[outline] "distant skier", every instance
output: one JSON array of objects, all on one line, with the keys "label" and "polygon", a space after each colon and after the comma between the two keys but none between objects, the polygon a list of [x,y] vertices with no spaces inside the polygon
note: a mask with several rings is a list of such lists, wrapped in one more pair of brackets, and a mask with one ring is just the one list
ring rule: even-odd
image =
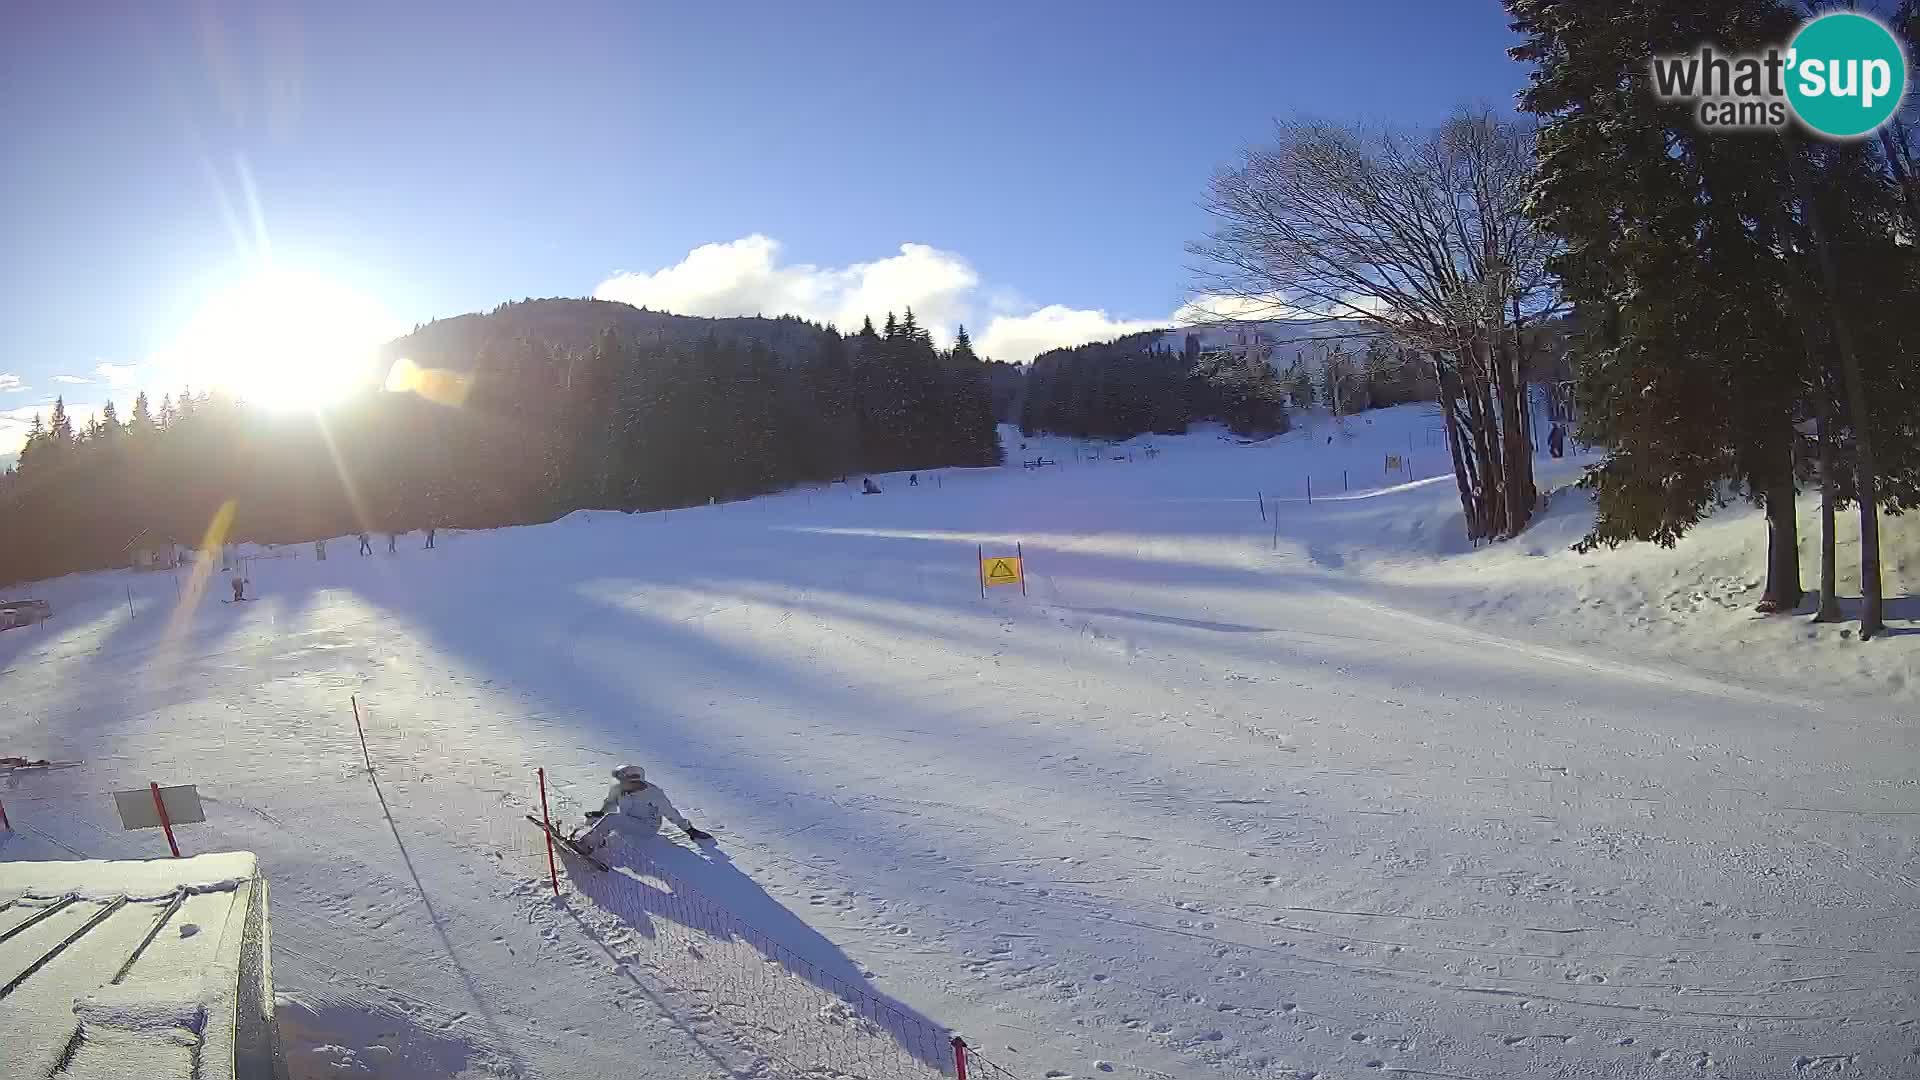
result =
[{"label": "distant skier", "polygon": [[373,554],[373,549],[370,540],[369,534],[365,532],[358,533],[359,549],[359,554],[363,556],[369,556]]},{"label": "distant skier", "polygon": [[427,527],[425,534],[425,538],[424,549],[435,549],[435,540],[437,529],[433,527]]},{"label": "distant skier", "polygon": [[870,476],[863,480],[863,494],[876,494],[881,493],[881,489]]},{"label": "distant skier", "polygon": [[1548,441],[1550,453],[1553,458],[1560,458],[1564,456],[1565,450],[1566,434],[1565,429],[1560,423],[1555,423],[1551,426]]},{"label": "distant skier", "polygon": [[600,810],[587,812],[594,824],[574,838],[574,842],[585,851],[591,852],[605,847],[617,833],[627,843],[636,843],[657,834],[662,818],[672,822],[694,841],[712,840],[712,835],[695,827],[674,807],[664,791],[656,785],[647,783],[643,767],[630,765],[612,771],[615,780]]},{"label": "distant skier", "polygon": [[389,532],[387,539],[387,550],[391,553],[397,552],[397,533]]},{"label": "distant skier", "polygon": [[242,576],[236,573],[230,579],[230,584],[233,594],[233,601],[238,602],[245,599],[244,593],[247,582]]},{"label": "distant skier", "polygon": [[910,474],[909,481],[909,487],[919,486],[919,482],[917,477],[917,473]]},{"label": "distant skier", "polygon": [[325,540],[316,540],[314,544],[314,550],[316,561],[325,561],[327,557],[325,544]]}]

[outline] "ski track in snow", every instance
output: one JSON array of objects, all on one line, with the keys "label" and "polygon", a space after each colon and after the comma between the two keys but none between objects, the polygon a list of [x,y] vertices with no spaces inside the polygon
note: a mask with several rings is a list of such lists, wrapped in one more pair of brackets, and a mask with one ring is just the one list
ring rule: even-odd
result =
[{"label": "ski track in snow", "polygon": [[[158,837],[119,831],[105,791],[157,781],[199,783],[210,820],[181,830],[187,850],[253,849],[271,880],[275,966],[295,1075],[482,1076],[787,1076],[797,1018],[746,1015],[699,981],[697,930],[625,924],[573,893],[556,902],[528,827],[535,765],[550,775],[558,820],[597,803],[612,765],[643,762],[695,822],[718,828],[723,857],[662,846],[663,865],[812,963],[954,1030],[1019,1077],[1460,1077],[1907,1076],[1920,1069],[1920,807],[1913,729],[1891,698],[1851,697],[1729,666],[1728,653],[1593,648],[1587,627],[1452,606],[1481,568],[1546,558],[1499,551],[1422,564],[1402,548],[1455,498],[1445,480],[1309,504],[1277,491],[1278,538],[1247,495],[1321,444],[1304,434],[1250,447],[1199,435],[1161,440],[1158,459],[1076,466],[1063,440],[1035,440],[1058,469],[946,470],[871,498],[818,490],[663,515],[579,514],[547,526],[442,535],[439,551],[256,562],[257,604],[175,609],[173,581],[113,572],[46,582],[56,622],[0,636],[0,752],[84,761],[83,767],[0,778],[17,834],[0,841],[0,858],[151,857]],[[977,591],[974,548],[1009,552],[1018,539],[1028,556],[1029,588]],[[1374,466],[1425,418],[1397,409],[1340,451]],[[363,768],[347,697],[360,701],[377,785]]]}]

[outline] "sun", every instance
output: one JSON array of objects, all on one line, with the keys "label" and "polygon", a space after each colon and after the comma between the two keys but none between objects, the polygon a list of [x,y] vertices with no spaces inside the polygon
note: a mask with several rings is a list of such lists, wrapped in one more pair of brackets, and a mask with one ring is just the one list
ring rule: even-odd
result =
[{"label": "sun", "polygon": [[255,404],[276,409],[315,408],[336,402],[353,392],[378,384],[377,350],[400,331],[378,301],[334,278],[311,272],[277,269],[250,277],[209,297],[188,322],[169,351],[186,382],[195,389],[218,389]]}]

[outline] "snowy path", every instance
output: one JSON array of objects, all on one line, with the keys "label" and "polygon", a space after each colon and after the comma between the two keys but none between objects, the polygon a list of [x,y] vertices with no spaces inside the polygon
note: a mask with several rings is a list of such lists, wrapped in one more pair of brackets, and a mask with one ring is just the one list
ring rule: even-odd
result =
[{"label": "snowy path", "polygon": [[[1150,472],[946,474],[942,487],[864,499],[793,496],[659,517],[601,516],[443,541],[443,552],[261,565],[261,601],[236,610],[206,603],[171,637],[158,584],[128,622],[118,575],[41,639],[0,638],[0,747],[88,762],[3,792],[22,834],[0,851],[8,859],[152,853],[150,837],[116,832],[96,791],[147,780],[196,780],[214,802],[188,844],[257,850],[273,883],[276,983],[303,998],[377,1004],[447,1052],[434,1068],[532,1076],[727,1076],[751,1038],[624,968],[570,917],[494,864],[522,840],[486,832],[525,800],[533,765],[546,765],[570,814],[597,799],[611,764],[642,761],[696,822],[718,824],[727,860],[669,851],[678,872],[790,943],[956,1031],[1021,1076],[1901,1076],[1920,1065],[1920,796],[1912,725],[1871,701],[1824,703],[1637,661],[1506,639],[1394,610],[1391,592],[1344,576],[1304,522],[1342,507],[1291,505],[1279,552],[1209,464],[1186,471],[1171,450]],[[974,591],[974,545],[1024,542],[1032,593]],[[379,794],[359,770],[347,694],[366,704]]]}]

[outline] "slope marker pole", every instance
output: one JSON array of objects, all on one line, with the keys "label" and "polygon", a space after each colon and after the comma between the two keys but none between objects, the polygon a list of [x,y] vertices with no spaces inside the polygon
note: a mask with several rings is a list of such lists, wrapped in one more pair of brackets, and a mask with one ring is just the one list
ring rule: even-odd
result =
[{"label": "slope marker pole", "polygon": [[352,707],[358,735],[363,751],[363,757],[369,776],[373,773],[372,767],[362,724],[360,712],[357,705],[357,696],[350,695],[350,703]]},{"label": "slope marker pole", "polygon": [[546,839],[546,849],[552,886],[555,896],[559,896],[552,830],[549,813],[544,771],[544,766],[537,769],[541,799],[542,817]]},{"label": "slope marker pole", "polygon": [[182,857],[175,838],[168,813],[165,807],[161,792],[157,782],[150,782],[150,790],[154,804],[173,857],[178,858]]}]

